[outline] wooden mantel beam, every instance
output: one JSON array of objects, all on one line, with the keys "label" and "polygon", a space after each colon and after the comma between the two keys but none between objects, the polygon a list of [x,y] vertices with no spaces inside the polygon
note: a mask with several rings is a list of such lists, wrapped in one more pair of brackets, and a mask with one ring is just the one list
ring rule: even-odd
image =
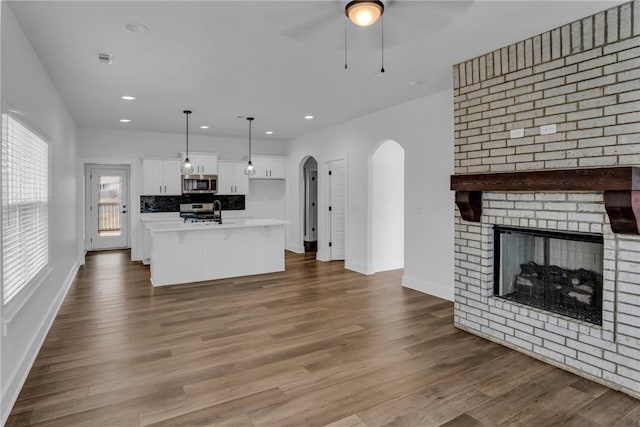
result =
[{"label": "wooden mantel beam", "polygon": [[464,220],[480,223],[482,191],[514,192],[567,192],[580,191],[603,192],[606,211],[609,216],[612,229],[615,233],[640,234],[640,167],[619,167],[557,170],[458,175],[451,175],[451,190],[456,190],[456,203]]}]

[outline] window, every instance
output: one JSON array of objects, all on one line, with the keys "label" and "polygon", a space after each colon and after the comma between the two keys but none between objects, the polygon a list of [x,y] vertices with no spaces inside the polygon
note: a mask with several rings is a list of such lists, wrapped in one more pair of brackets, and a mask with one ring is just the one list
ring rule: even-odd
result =
[{"label": "window", "polygon": [[33,285],[44,271],[48,264],[49,253],[48,244],[48,143],[9,115],[2,114],[2,197],[1,201],[2,213],[2,262],[3,284],[3,303],[7,304],[23,290]]}]

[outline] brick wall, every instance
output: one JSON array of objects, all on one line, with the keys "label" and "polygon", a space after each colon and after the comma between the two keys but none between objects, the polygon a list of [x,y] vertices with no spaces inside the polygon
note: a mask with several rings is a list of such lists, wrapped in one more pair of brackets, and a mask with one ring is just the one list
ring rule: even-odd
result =
[{"label": "brick wall", "polygon": [[[632,2],[605,11],[454,66],[455,173],[464,173],[571,168],[640,163],[640,4]],[[558,133],[541,136],[539,126],[556,123]],[[524,138],[509,138],[511,129],[524,129]]]},{"label": "brick wall", "polygon": [[[612,234],[601,193],[516,193],[484,192],[481,223],[464,222],[456,209],[455,230],[455,323],[457,327],[518,350],[640,398],[640,237]],[[640,6],[636,1],[619,6],[454,66],[455,94],[455,173],[556,169],[631,164],[640,165]],[[543,229],[601,233],[604,239],[603,274],[603,325],[598,326],[495,297],[493,293],[493,228],[495,224]],[[539,126],[556,123],[558,133],[541,136]],[[524,137],[511,139],[509,130],[524,128]]]}]

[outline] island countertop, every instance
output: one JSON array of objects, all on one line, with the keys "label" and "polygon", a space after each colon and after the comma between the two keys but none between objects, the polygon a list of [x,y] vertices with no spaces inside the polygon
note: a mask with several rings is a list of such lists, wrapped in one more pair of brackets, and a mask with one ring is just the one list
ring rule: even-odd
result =
[{"label": "island countertop", "polygon": [[155,286],[172,285],[283,271],[285,267],[284,259],[285,243],[285,227],[289,221],[266,218],[230,218],[226,221],[223,216],[223,224],[218,224],[213,222],[187,223],[176,221],[154,221],[146,223],[151,238],[150,259],[151,282]]},{"label": "island countertop", "polygon": [[146,225],[152,234],[156,233],[182,231],[200,231],[221,229],[242,228],[262,227],[269,226],[280,226],[289,224],[289,222],[281,219],[265,218],[232,218],[225,220],[223,216],[223,223],[219,224],[214,222],[188,223],[173,221],[163,221],[151,222]]}]

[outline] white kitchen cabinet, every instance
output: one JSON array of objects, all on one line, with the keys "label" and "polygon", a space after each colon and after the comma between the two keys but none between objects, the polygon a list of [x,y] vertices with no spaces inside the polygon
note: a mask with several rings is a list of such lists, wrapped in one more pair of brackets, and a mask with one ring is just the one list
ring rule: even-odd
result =
[{"label": "white kitchen cabinet", "polygon": [[181,183],[180,160],[176,159],[161,160],[153,159],[143,159],[142,163],[143,167],[143,186],[142,195],[181,195]]},{"label": "white kitchen cabinet", "polygon": [[256,171],[255,175],[253,175],[249,178],[256,179],[285,179],[285,159],[281,157],[253,157],[252,162]]},{"label": "white kitchen cabinet", "polygon": [[248,194],[249,186],[248,176],[243,173],[247,163],[239,162],[218,162],[218,190],[217,194],[226,195],[237,195]]},{"label": "white kitchen cabinet", "polygon": [[[209,153],[195,153],[189,152],[189,158],[191,163],[194,169],[193,174],[202,175],[218,175],[218,155]],[[183,162],[187,154],[186,153],[181,153],[181,158]]]}]

